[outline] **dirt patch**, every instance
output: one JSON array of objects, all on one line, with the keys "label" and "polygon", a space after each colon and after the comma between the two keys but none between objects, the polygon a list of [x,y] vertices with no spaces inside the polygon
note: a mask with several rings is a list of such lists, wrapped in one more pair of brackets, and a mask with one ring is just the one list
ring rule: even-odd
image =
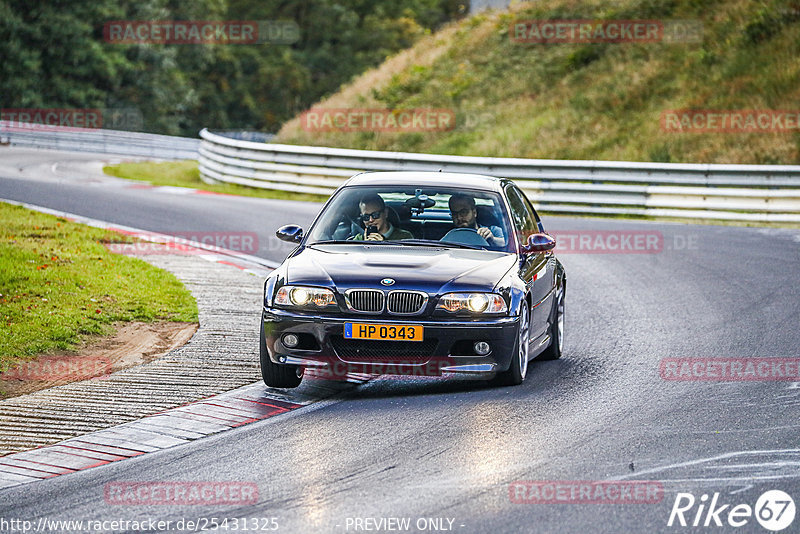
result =
[{"label": "dirt patch", "polygon": [[174,322],[142,323],[138,322],[116,325],[116,334],[89,342],[75,353],[64,353],[42,356],[24,362],[0,375],[0,399],[13,397],[76,381],[94,378],[101,379],[113,372],[150,362],[176,348],[185,344],[194,334],[199,326],[195,323]]}]

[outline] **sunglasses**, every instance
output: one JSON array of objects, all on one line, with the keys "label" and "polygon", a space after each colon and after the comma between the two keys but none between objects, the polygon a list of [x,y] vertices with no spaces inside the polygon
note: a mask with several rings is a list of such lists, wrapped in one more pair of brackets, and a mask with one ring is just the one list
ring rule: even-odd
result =
[{"label": "sunglasses", "polygon": [[382,215],[383,210],[380,210],[370,213],[361,214],[361,220],[365,222],[369,220],[370,219],[379,219]]},{"label": "sunglasses", "polygon": [[451,216],[456,217],[465,217],[469,215],[472,210],[472,208],[466,208],[461,210],[455,211],[451,210]]}]

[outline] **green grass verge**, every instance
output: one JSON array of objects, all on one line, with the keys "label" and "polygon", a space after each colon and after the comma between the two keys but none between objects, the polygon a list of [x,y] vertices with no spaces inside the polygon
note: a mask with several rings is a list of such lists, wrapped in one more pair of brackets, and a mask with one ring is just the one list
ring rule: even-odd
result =
[{"label": "green grass verge", "polygon": [[275,190],[252,188],[235,184],[207,184],[201,180],[197,161],[185,160],[174,162],[147,162],[125,163],[107,166],[103,169],[105,173],[116,177],[141,181],[160,186],[173,186],[194,188],[219,193],[253,197],[318,202],[324,202],[328,197],[324,195],[309,194]]},{"label": "green grass verge", "polygon": [[131,238],[113,232],[82,225],[13,205],[0,202],[0,373],[18,362],[49,352],[74,349],[89,336],[113,333],[112,324],[119,321],[139,321],[150,322],[158,320],[195,322],[199,319],[195,300],[181,282],[171,274],[139,259],[111,253],[104,244],[114,242],[132,242]]}]

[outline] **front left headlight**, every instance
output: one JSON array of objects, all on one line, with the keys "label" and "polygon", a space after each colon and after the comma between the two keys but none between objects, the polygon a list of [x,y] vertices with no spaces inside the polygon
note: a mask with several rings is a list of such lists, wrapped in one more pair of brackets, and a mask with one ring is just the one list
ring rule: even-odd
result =
[{"label": "front left headlight", "polygon": [[449,293],[442,296],[437,305],[437,309],[442,309],[453,313],[463,311],[479,314],[498,314],[507,312],[507,306],[505,301],[501,295],[493,293]]},{"label": "front left headlight", "polygon": [[331,290],[324,288],[301,286],[293,286],[287,285],[278,289],[274,301],[275,305],[300,307],[308,309],[317,309],[324,308],[328,306],[335,305],[335,298],[334,294]]}]

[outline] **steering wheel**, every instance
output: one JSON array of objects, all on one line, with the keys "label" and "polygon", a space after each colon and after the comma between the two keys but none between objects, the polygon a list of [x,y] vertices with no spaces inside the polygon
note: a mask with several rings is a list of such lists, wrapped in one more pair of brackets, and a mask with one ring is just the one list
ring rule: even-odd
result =
[{"label": "steering wheel", "polygon": [[356,219],[345,213],[343,213],[336,222],[333,228],[329,233],[331,239],[342,239],[340,240],[348,239],[352,237],[363,230]]},{"label": "steering wheel", "polygon": [[482,246],[489,246],[489,242],[479,234],[478,235],[477,229],[462,227],[452,229],[439,240],[445,242],[458,243],[467,245]]}]

